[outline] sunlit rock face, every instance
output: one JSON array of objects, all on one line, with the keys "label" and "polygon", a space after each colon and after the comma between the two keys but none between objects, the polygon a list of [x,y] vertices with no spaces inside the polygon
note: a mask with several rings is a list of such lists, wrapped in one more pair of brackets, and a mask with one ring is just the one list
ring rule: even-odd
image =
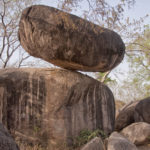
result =
[{"label": "sunlit rock face", "polygon": [[104,72],[110,70],[118,65],[123,59],[125,50],[125,46],[122,40],[118,34],[108,29],[99,26],[78,17],[61,11],[57,9],[51,7],[39,5],[35,5],[25,9],[22,14],[19,26],[19,30],[18,34],[20,42],[23,47],[30,55],[41,58],[44,60],[61,67],[72,70],[77,70],[93,72]]},{"label": "sunlit rock face", "polygon": [[145,122],[136,122],[138,123],[133,123],[125,128],[121,131],[121,134],[127,138],[129,139],[127,140],[129,140],[136,145],[143,145],[150,144],[150,124],[149,124]]},{"label": "sunlit rock face", "polygon": [[93,130],[99,128],[106,133],[110,133],[114,130],[115,112],[115,108],[113,95],[109,88],[103,84],[98,81],[87,76],[79,73],[66,70],[56,69],[35,69],[5,69],[0,71],[0,119],[7,127],[12,133],[15,137],[32,142],[41,143],[46,145],[50,145],[50,149],[54,149],[58,146],[64,147],[63,146],[62,142],[68,145],[72,145],[73,138],[77,136],[81,130],[86,129]]}]

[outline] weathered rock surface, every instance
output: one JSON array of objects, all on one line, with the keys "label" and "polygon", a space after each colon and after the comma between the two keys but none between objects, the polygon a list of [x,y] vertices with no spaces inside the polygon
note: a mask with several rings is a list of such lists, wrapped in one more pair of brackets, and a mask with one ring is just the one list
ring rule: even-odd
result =
[{"label": "weathered rock surface", "polygon": [[122,134],[127,138],[133,143],[136,145],[141,145],[150,144],[150,124],[143,122],[137,122],[139,123],[134,123],[128,126],[121,131],[121,135]]},{"label": "weathered rock surface", "polygon": [[136,146],[123,136],[120,134],[116,132],[113,132],[110,136],[108,140],[108,143],[107,150],[137,150]]},{"label": "weathered rock surface", "polygon": [[66,70],[54,69],[6,69],[4,70],[0,70],[0,120],[12,131],[15,136],[30,142],[43,143],[47,146],[48,142],[50,146],[49,150],[54,150],[59,146],[63,148],[64,145],[71,145],[73,138],[77,136],[81,130],[85,129],[92,130],[99,128],[103,130],[106,133],[110,133],[114,130],[115,112],[115,108],[113,95],[109,88],[103,84],[85,75],[79,73]]},{"label": "weathered rock surface", "polygon": [[48,6],[36,5],[25,9],[22,14],[19,27],[19,31],[18,33],[20,42],[24,49],[32,56],[41,58],[55,65],[65,68],[73,70],[89,71],[96,72],[100,71],[104,72],[109,70],[113,68],[119,64],[123,60],[125,50],[125,46],[123,42],[118,34],[110,30],[101,27],[78,17],[61,11],[57,9]]},{"label": "weathered rock surface", "polygon": [[82,148],[80,149],[83,150],[105,150],[104,145],[100,137],[96,137],[89,142]]},{"label": "weathered rock surface", "polygon": [[119,100],[115,100],[115,104],[116,112],[116,118],[123,107],[126,103],[124,103],[124,102]]},{"label": "weathered rock surface", "polygon": [[12,138],[11,136],[1,123],[0,124],[0,150],[19,150],[19,148]]},{"label": "weathered rock surface", "polygon": [[134,114],[134,118],[135,122],[141,122],[139,121],[144,122],[150,123],[150,97],[149,97],[147,98],[146,98],[142,100],[141,99],[137,105],[136,105]]},{"label": "weathered rock surface", "polygon": [[130,103],[125,105],[120,111],[116,118],[115,125],[115,129],[118,131],[131,124],[135,122],[134,118],[134,114],[135,108],[139,101],[132,101],[134,102],[130,102]]},{"label": "weathered rock surface", "polygon": [[137,146],[137,149],[140,150],[150,150],[150,145],[144,145],[140,146]]}]

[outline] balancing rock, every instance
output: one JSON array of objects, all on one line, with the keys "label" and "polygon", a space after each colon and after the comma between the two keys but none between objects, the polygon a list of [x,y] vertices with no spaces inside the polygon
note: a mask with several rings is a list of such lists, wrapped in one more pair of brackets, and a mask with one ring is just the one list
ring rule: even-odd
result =
[{"label": "balancing rock", "polygon": [[94,72],[105,72],[112,69],[118,65],[122,60],[124,56],[125,50],[125,46],[120,36],[115,32],[105,28],[101,27],[90,22],[80,18],[76,16],[59,10],[55,8],[50,7],[41,5],[35,5],[25,9],[22,14],[19,26],[18,36],[21,44],[24,49],[31,55],[35,57],[41,58],[46,61],[60,67],[72,70],[76,70]]}]

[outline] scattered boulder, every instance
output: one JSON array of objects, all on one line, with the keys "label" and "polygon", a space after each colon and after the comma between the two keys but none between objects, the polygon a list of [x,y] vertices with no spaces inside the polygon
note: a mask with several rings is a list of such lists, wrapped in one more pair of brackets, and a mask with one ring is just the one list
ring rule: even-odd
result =
[{"label": "scattered boulder", "polygon": [[63,146],[67,144],[68,145],[72,145],[74,137],[78,136],[79,132],[84,129],[93,130],[99,128],[107,134],[111,133],[114,129],[115,115],[115,107],[113,94],[107,86],[92,78],[87,76],[80,73],[74,72],[68,70],[56,69],[33,69],[25,68],[23,69],[8,69],[0,70],[0,111],[0,120],[6,125],[9,130],[13,131],[12,134],[16,137],[20,137],[21,140],[27,140],[32,141],[36,143],[41,143],[46,145],[50,145],[50,149],[55,150],[55,148],[61,146],[64,150]]},{"label": "scattered boulder", "polygon": [[80,149],[83,150],[105,150],[104,145],[100,137],[96,137],[90,141],[82,148]]},{"label": "scattered boulder", "polygon": [[40,58],[53,64],[67,69],[74,70],[88,71],[95,72],[100,72],[98,71],[105,72],[110,70],[119,64],[122,60],[124,56],[125,50],[125,46],[122,40],[118,34],[108,29],[101,27],[90,22],[73,15],[66,13],[55,8],[39,5],[35,5],[37,6],[32,6],[25,9],[22,14],[19,26],[19,31],[18,33],[20,42],[23,47],[30,55]]},{"label": "scattered boulder", "polygon": [[10,134],[8,132],[0,122],[0,150],[19,150],[19,148],[15,142],[14,141]]},{"label": "scattered boulder", "polygon": [[120,134],[116,132],[113,132],[108,139],[108,141],[107,150],[137,150],[136,146],[123,136]]},{"label": "scattered boulder", "polygon": [[135,108],[139,101],[132,101],[134,102],[130,102],[130,103],[125,105],[120,111],[116,118],[115,125],[115,130],[119,131],[125,127],[133,123],[134,123],[134,112]]},{"label": "scattered boulder", "polygon": [[144,122],[146,122],[150,124],[150,97],[149,97],[147,98],[146,98],[142,100],[141,99],[137,105],[136,105],[134,114],[134,118],[135,122],[141,122],[139,121]]},{"label": "scattered boulder", "polygon": [[121,135],[122,134],[127,138],[133,143],[136,145],[141,145],[150,144],[150,124],[143,122],[137,122],[139,123],[134,123],[128,126],[121,131]]}]

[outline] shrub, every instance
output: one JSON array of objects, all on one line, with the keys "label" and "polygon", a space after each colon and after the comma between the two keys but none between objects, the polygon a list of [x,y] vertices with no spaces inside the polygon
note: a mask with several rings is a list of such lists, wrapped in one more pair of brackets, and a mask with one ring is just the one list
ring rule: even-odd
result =
[{"label": "shrub", "polygon": [[73,147],[76,148],[81,146],[85,144],[95,137],[102,137],[100,138],[104,139],[108,136],[104,133],[105,132],[99,129],[97,129],[93,131],[87,130],[82,130],[79,135],[79,136],[76,137],[74,141]]}]

